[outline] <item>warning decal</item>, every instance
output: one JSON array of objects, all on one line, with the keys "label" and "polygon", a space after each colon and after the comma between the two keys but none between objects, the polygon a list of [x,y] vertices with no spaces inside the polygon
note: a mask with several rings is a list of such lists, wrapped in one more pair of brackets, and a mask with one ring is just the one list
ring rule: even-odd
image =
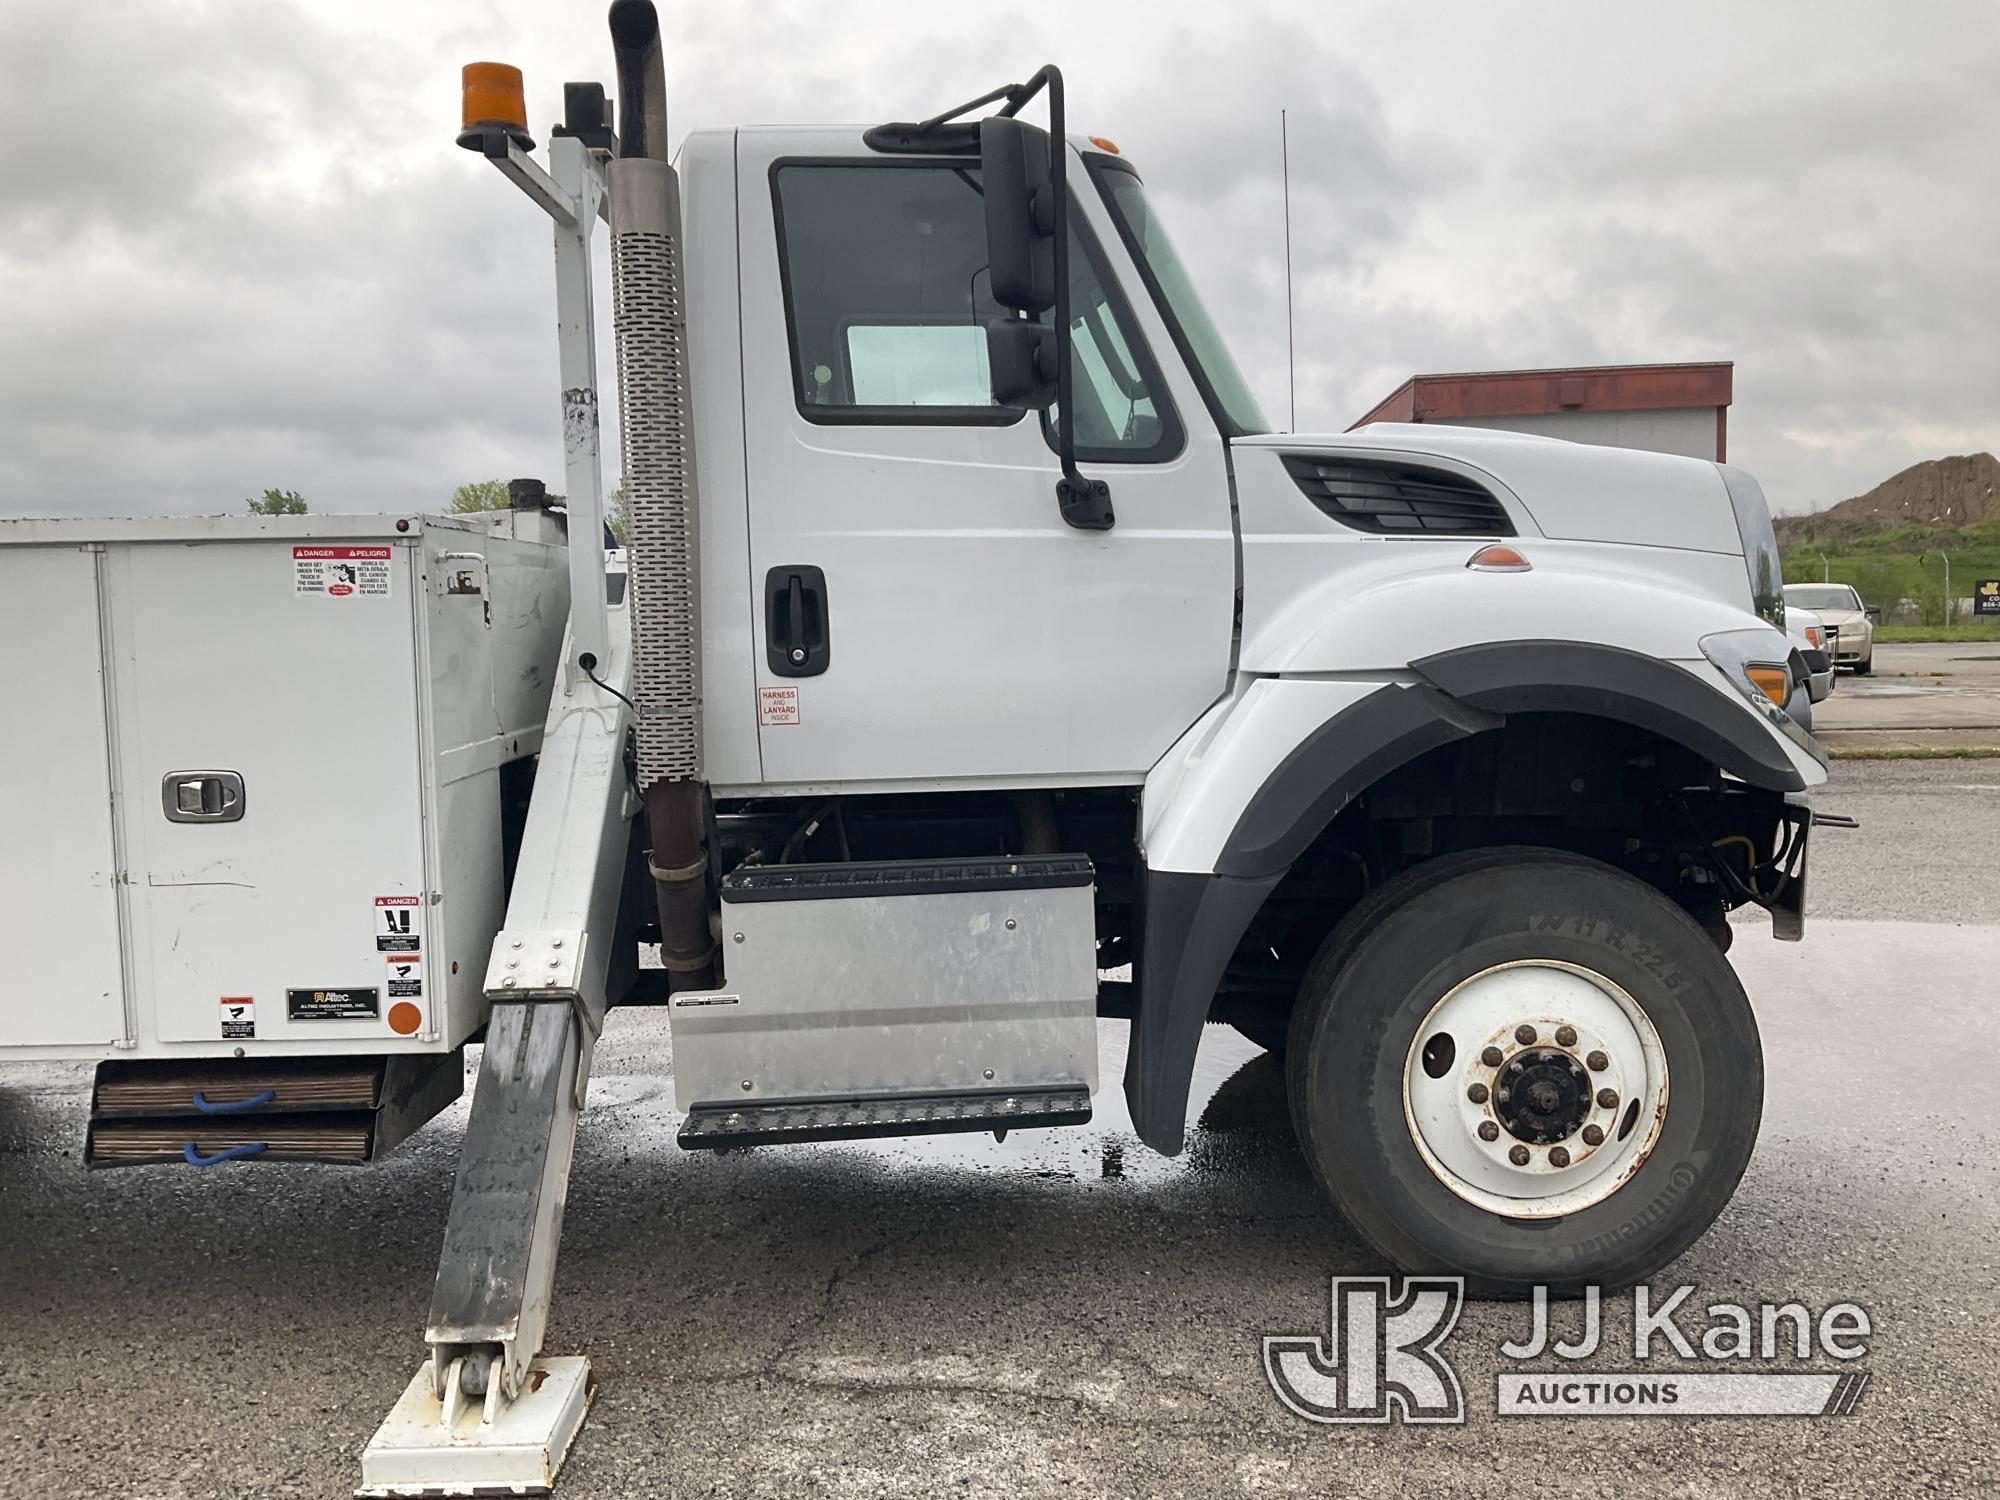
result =
[{"label": "warning decal", "polygon": [[287,989],[288,1018],[295,1021],[375,1019],[379,1017],[379,991],[365,986],[331,989]]},{"label": "warning decal", "polygon": [[255,1039],[255,1019],[254,996],[226,996],[220,998],[220,1036],[226,1040]]},{"label": "warning decal", "polygon": [[389,998],[420,998],[423,992],[421,956],[414,953],[395,953],[388,956],[387,985]]},{"label": "warning decal", "polygon": [[373,903],[373,927],[377,952],[389,953],[414,953],[422,950],[422,908],[420,898],[414,895],[376,896]]},{"label": "warning decal", "polygon": [[758,721],[761,726],[799,725],[800,721],[799,689],[794,686],[779,687],[762,687],[758,689]]},{"label": "warning decal", "polygon": [[390,567],[394,549],[388,546],[304,545],[292,547],[295,596],[335,599],[364,598],[387,599],[390,595]]}]

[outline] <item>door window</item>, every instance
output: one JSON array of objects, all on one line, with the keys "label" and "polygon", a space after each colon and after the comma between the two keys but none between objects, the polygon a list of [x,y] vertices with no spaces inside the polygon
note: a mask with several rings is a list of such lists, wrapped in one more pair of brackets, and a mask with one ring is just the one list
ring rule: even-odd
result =
[{"label": "door window", "polygon": [[[992,399],[985,325],[1005,312],[991,297],[983,201],[977,167],[958,162],[792,162],[775,165],[773,185],[796,397],[802,415],[815,422],[1012,424],[1022,415]],[[1101,270],[1101,256],[1073,208],[1071,238],[1072,388],[1079,458],[1100,461],[1159,460],[1178,454],[1182,442],[1156,368],[1131,328],[1129,314]]]},{"label": "door window", "polygon": [[992,301],[985,245],[984,206],[975,171],[964,167],[898,163],[874,164],[780,163],[773,175],[797,400],[804,415],[813,421],[863,421],[1011,423],[1022,415],[992,402],[984,325],[1003,310]]}]

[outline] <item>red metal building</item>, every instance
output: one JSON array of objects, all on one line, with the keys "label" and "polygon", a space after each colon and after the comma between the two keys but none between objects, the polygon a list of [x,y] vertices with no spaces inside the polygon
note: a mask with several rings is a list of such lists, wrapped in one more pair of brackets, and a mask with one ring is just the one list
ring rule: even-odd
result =
[{"label": "red metal building", "polygon": [[1414,376],[1353,425],[1355,429],[1377,422],[1432,422],[1523,431],[1583,442],[1648,449],[1722,461],[1726,460],[1727,411],[1732,399],[1733,362],[1713,362],[1421,375]]}]

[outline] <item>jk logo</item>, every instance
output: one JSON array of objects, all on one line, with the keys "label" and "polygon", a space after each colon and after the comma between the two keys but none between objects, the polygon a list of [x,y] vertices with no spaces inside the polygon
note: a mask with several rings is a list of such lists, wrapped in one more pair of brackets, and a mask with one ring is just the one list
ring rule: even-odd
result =
[{"label": "jk logo", "polygon": [[1387,1277],[1334,1277],[1331,1282],[1331,1336],[1266,1336],[1262,1342],[1265,1373],[1280,1401],[1298,1416],[1320,1423],[1389,1423],[1394,1413],[1402,1422],[1458,1424],[1465,1420],[1464,1398],[1456,1372],[1437,1350],[1456,1325],[1465,1295],[1463,1277],[1404,1277],[1397,1292]]}]

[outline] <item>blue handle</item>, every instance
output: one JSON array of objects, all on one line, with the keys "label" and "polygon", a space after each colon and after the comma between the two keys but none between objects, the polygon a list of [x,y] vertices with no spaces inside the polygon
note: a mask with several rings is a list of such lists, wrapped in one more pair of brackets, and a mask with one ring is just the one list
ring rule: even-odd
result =
[{"label": "blue handle", "polygon": [[191,1166],[202,1168],[229,1161],[252,1157],[266,1151],[268,1143],[263,1142],[247,1143],[226,1149],[212,1155],[204,1156],[198,1152],[193,1141],[188,1141],[183,1148],[183,1159]]},{"label": "blue handle", "polygon": [[212,1103],[207,1100],[202,1092],[198,1091],[193,1095],[192,1104],[200,1112],[211,1115],[236,1113],[252,1109],[275,1100],[276,1094],[275,1089],[268,1089],[256,1095],[239,1101]]}]

